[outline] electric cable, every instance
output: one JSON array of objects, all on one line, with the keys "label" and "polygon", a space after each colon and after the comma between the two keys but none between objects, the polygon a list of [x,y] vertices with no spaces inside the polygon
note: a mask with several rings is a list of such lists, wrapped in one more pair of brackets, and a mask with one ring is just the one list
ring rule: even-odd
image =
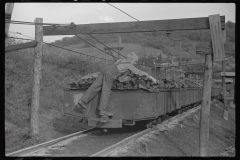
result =
[{"label": "electric cable", "polygon": [[[82,37],[77,36],[76,31],[76,24],[73,22],[70,23],[71,26],[69,28],[64,34],[66,34],[69,30],[74,28],[75,30],[75,36],[77,37],[86,43],[87,43],[93,47],[99,50],[112,57],[113,56],[104,51],[100,49],[88,42],[81,38]],[[100,43],[104,45],[108,48],[111,49],[104,44],[92,36],[91,35],[89,35]],[[51,34],[57,27],[56,25],[53,31],[52,29],[52,31]]]},{"label": "electric cable", "polygon": [[[111,60],[99,57],[89,55],[75,51],[61,47],[55,45],[45,42],[43,42],[43,43],[53,46],[57,48],[59,48],[69,51],[84,55],[90,57],[101,59],[110,61],[114,61],[112,60]],[[33,39],[20,38],[16,37],[8,37],[11,38],[17,39],[28,40],[32,40],[33,42]]]},{"label": "electric cable", "polygon": [[[143,23],[142,24],[148,28],[150,28],[163,35],[171,40],[179,46],[181,45],[178,43],[173,39],[164,34],[159,32],[160,31],[150,26]],[[122,12],[132,18],[139,22],[143,22],[141,21],[136,18],[135,18],[127,13],[116,7],[112,5],[107,2],[106,3],[118,10]],[[183,51],[188,52],[186,53],[192,54],[190,53],[183,49]]]},{"label": "electric cable", "polygon": [[111,55],[102,50],[88,42],[83,39],[77,35],[74,35],[86,43],[99,50],[107,54],[112,57]]},{"label": "electric cable", "polygon": [[[86,41],[76,35],[74,36],[76,36],[85,42],[94,47],[107,54],[107,53],[102,50],[98,48]],[[14,32],[10,31],[10,32],[18,34],[25,36],[29,38],[33,38],[34,37],[30,37],[22,34],[18,32]],[[47,42],[50,43],[52,42]],[[110,56],[112,57],[111,54]],[[46,41],[45,40],[45,42],[46,42]],[[108,53],[108,55],[109,55],[109,54]]]},{"label": "electric cable", "polygon": [[69,23],[62,24],[50,23],[37,23],[33,22],[19,21],[13,20],[5,19],[5,23],[10,23],[21,24],[36,25],[61,25],[62,26],[69,25]]},{"label": "electric cable", "polygon": [[108,48],[109,49],[113,51],[119,55],[123,56],[124,58],[128,58],[127,57],[113,50],[107,46],[103,43],[101,42],[90,34],[88,35],[90,36],[101,44]]}]

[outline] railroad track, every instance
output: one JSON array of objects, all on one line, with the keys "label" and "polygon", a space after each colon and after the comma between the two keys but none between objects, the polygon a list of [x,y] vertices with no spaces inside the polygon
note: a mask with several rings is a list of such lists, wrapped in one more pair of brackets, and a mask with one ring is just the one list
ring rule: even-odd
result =
[{"label": "railroad track", "polygon": [[[104,147],[99,144],[103,142],[110,141],[110,139],[114,139],[114,136],[101,134],[94,137],[87,134],[94,132],[93,131],[97,128],[93,128],[79,132],[69,135],[50,141],[20,150],[12,153],[6,154],[7,157],[24,157],[41,156],[45,157],[52,156],[50,157],[73,156],[80,156],[101,157],[108,156],[115,150],[122,146],[126,145],[132,142],[138,138],[152,131],[156,127],[152,127],[144,130],[131,132],[129,133],[121,134],[115,135],[115,138],[121,135],[122,137],[107,144]],[[200,108],[199,106],[188,110],[189,111],[182,113],[184,114],[179,114],[168,119],[164,121],[160,124],[158,124],[158,128],[173,122],[177,119],[181,119],[189,115],[188,113],[194,112]],[[89,135],[77,140],[77,142],[66,145],[61,145],[60,143],[65,141],[69,141],[71,139],[78,139],[77,137],[81,137],[81,135]],[[91,145],[97,145],[98,144],[98,148],[88,153],[89,148],[91,151]],[[98,140],[102,138],[102,141]],[[87,142],[86,139],[90,139]],[[106,148],[103,151],[102,148]],[[78,151],[71,151],[76,150]]]},{"label": "railroad track", "polygon": [[[93,128],[86,130],[69,135],[50,141],[23,149],[18,151],[6,154],[6,157],[36,157],[34,156],[41,157],[61,157],[66,156],[71,157],[84,156],[89,156],[92,154],[97,152],[103,148],[103,146],[99,146],[95,148],[95,150],[88,153],[87,154],[88,150],[91,150],[91,146],[92,146],[96,143],[100,144],[105,142],[108,143],[105,147],[113,144],[131,135],[136,133],[136,130],[123,132],[123,134],[120,133],[116,135],[111,137],[111,131],[107,132],[103,132],[103,128]],[[108,142],[109,139],[115,139],[116,138],[117,139],[111,142]],[[115,133],[121,131],[122,129],[123,128],[119,128]],[[91,143],[90,141],[89,143],[89,139],[91,142],[91,139],[93,139]],[[77,143],[78,145],[75,144]]]},{"label": "railroad track", "polygon": [[[111,153],[118,149],[118,148],[126,145],[131,143],[142,136],[154,130],[154,126],[153,128],[149,128],[143,131],[129,137],[113,145],[98,152],[90,156],[91,157],[106,157],[110,155],[111,157]],[[172,123],[176,123],[176,121],[178,121],[184,118],[190,114],[194,112],[195,112],[201,108],[201,106],[200,106],[190,109],[186,112],[182,114],[179,114],[170,118],[165,121],[164,121],[160,124],[158,124],[158,128],[161,129],[163,129],[167,124]]]},{"label": "railroad track", "polygon": [[21,156],[28,155],[32,153],[43,149],[51,146],[68,139],[79,136],[83,134],[85,134],[95,130],[95,128],[91,128],[89,129],[75,133],[62,137],[49,141],[33,146],[25,148],[24,149],[13,152],[6,154],[6,157],[16,157]]}]

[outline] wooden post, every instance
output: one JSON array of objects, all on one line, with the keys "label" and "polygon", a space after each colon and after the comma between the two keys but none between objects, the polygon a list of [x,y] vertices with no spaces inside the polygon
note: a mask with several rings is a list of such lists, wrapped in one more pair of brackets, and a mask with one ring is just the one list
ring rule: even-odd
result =
[{"label": "wooden post", "polygon": [[[158,58],[158,62],[157,63],[161,64],[162,62],[162,57],[161,52]],[[162,76],[161,74],[160,76],[161,72],[160,74],[161,68],[158,68],[158,77],[159,79],[161,75]]]},{"label": "wooden post", "polygon": [[[118,35],[118,49],[120,47],[121,43],[121,35]],[[119,49],[118,52],[118,56],[117,56],[119,60],[120,56],[119,54],[120,50]]]},{"label": "wooden post", "polygon": [[[211,95],[212,76],[213,55],[206,52],[205,55],[204,73],[203,82],[203,96],[201,109],[200,122],[200,127],[199,142],[200,156],[207,156],[208,148],[209,130],[209,117],[210,113]],[[209,47],[211,48],[212,52],[209,53],[213,53],[213,46]]]},{"label": "wooden post", "polygon": [[[35,25],[35,39],[38,43],[36,47],[35,48],[34,68],[33,86],[32,95],[32,99],[30,115],[30,136],[37,136],[39,133],[39,109],[40,91],[41,73],[42,58],[43,44],[43,26],[41,25]],[[44,19],[40,18],[36,18],[35,23],[42,23]]]},{"label": "wooden post", "polygon": [[225,53],[224,46],[225,38],[223,33],[222,28],[220,25],[221,20],[220,19],[220,15],[211,15],[209,16],[209,20],[211,35],[211,39],[212,41],[210,47],[211,48],[210,53],[205,54],[204,78],[203,91],[203,95],[201,111],[200,126],[200,156],[207,156],[208,149],[209,129],[209,121],[210,109],[211,99],[212,79],[212,75],[213,57],[214,55],[214,59],[223,58],[225,57]]},{"label": "wooden post", "polygon": [[[6,3],[6,7],[5,14],[6,17],[4,18],[9,17],[7,19],[11,20],[12,10],[13,12],[14,3]],[[5,23],[5,45],[7,42],[8,38],[7,38],[10,26],[10,23]]]},{"label": "wooden post", "polygon": [[166,78],[167,76],[167,67],[164,67],[164,74]]},{"label": "wooden post", "polygon": [[[222,76],[222,86],[223,100],[224,104],[222,105],[224,106],[223,109],[223,118],[226,120],[228,120],[228,107],[226,99],[226,81],[225,83],[226,77],[224,76]],[[222,72],[225,72],[226,62],[224,61],[222,61]]]},{"label": "wooden post", "polygon": [[[182,51],[181,46],[181,40],[179,40],[180,44],[180,64],[183,63],[182,62],[182,58],[181,49]],[[182,69],[182,65],[181,64],[180,67],[180,69]]]},{"label": "wooden post", "polygon": [[211,95],[212,78],[212,74],[213,58],[212,60],[213,55],[209,54],[206,54],[205,57],[204,75],[203,90],[203,96],[201,109],[200,122],[200,156],[207,156],[208,147],[209,131],[209,117],[210,113]]}]

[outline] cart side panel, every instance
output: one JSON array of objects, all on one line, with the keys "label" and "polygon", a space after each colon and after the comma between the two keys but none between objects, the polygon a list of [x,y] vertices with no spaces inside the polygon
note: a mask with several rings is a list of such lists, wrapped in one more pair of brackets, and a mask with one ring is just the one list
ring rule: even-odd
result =
[{"label": "cart side panel", "polygon": [[194,90],[194,103],[198,102],[197,101],[197,91],[199,90],[195,89]]},{"label": "cart side panel", "polygon": [[175,97],[176,109],[179,109],[180,107],[180,91],[175,91]]},{"label": "cart side panel", "polygon": [[184,90],[180,90],[179,98],[180,100],[180,109],[184,104]]},{"label": "cart side panel", "polygon": [[117,118],[126,119],[130,119],[139,120],[154,117],[158,116],[157,115],[157,98],[156,94],[158,93],[153,93],[145,91],[115,91],[114,93],[113,91],[109,101],[108,109],[111,113],[112,110]]},{"label": "cart side panel", "polygon": [[166,114],[166,101],[165,100],[166,92],[158,92],[157,94],[156,92],[157,99],[156,97],[157,101],[157,111],[158,115],[162,115]]},{"label": "cart side panel", "polygon": [[167,113],[170,113],[172,111],[171,106],[172,101],[171,103],[172,99],[172,96],[170,91],[167,91],[166,94],[166,103],[167,101],[166,109]]},{"label": "cart side panel", "polygon": [[[110,97],[108,105],[107,110],[114,113],[114,115],[112,119],[143,119],[157,116],[157,93],[153,93],[145,91],[113,91]],[[82,115],[74,111],[73,110],[75,106],[84,93],[86,91],[84,90],[65,90],[64,93],[64,102],[63,113],[66,114],[83,117]],[[100,100],[100,94],[97,94],[87,105],[88,109],[87,110],[86,117],[97,118],[99,118],[99,112],[97,108]]]},{"label": "cart side panel", "polygon": [[171,104],[170,107],[172,113],[173,109],[174,111],[176,107],[175,98],[175,92],[173,91],[170,92],[170,98]]}]

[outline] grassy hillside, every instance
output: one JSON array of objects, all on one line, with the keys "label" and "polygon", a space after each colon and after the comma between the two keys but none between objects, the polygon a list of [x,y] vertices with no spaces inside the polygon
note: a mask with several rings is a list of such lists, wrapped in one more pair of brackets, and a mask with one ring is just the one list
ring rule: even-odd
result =
[{"label": "grassy hillside", "polygon": [[75,119],[70,117],[64,117],[61,112],[61,110],[63,103],[63,89],[67,87],[69,83],[78,81],[81,77],[83,75],[93,72],[100,71],[104,66],[103,64],[90,62],[80,59],[76,56],[65,54],[63,57],[56,52],[52,54],[48,52],[44,52],[42,66],[42,79],[41,83],[40,106],[39,117],[40,115],[40,135],[33,138],[29,137],[29,111],[31,104],[32,83],[33,59],[34,54],[30,48],[19,52],[12,52],[6,53],[5,62],[5,133],[6,137],[5,142],[7,151],[11,151],[32,145],[59,137],[69,133],[75,132],[81,130],[83,126],[79,126],[79,119]]},{"label": "grassy hillside", "polygon": [[[183,46],[181,52],[178,45],[168,38],[166,36],[164,31],[159,33],[155,32],[149,33],[133,33],[111,34],[93,35],[94,37],[110,47],[114,46],[118,46],[118,37],[120,34],[121,38],[122,45],[124,48],[123,53],[134,52],[139,54],[141,58],[146,59],[146,55],[149,59],[152,56],[160,55],[160,52],[163,56],[162,62],[170,62],[171,60],[180,61],[180,55],[183,61],[188,60],[194,60],[203,59],[203,56],[196,55],[195,51],[196,49],[196,42],[209,42],[211,39],[211,35],[209,30],[199,30],[195,31],[176,31],[172,32],[169,36],[173,39],[182,39],[181,45]],[[75,36],[71,37],[66,37],[61,40],[55,41],[55,44],[65,46],[67,46],[71,48],[71,44],[75,44],[73,48],[79,50],[80,46],[82,47],[81,51],[92,53],[96,53],[99,55],[104,56],[104,54],[92,47],[87,44]],[[224,49],[231,52],[235,52],[235,23],[228,21],[226,24],[226,29],[227,41]],[[101,49],[103,49],[104,46],[100,44],[95,40],[91,37],[87,35],[80,35],[83,39],[93,44]],[[232,62],[227,64],[228,70],[233,70]],[[215,67],[217,70],[221,68],[217,63]],[[235,56],[235,54],[229,54],[226,56]],[[189,69],[195,68],[193,65]],[[109,56],[104,57],[108,58]]]},{"label": "grassy hillside", "polygon": [[[76,82],[84,75],[94,72],[100,71],[107,65],[101,61],[95,62],[87,60],[75,53],[49,46],[44,45],[43,59],[42,64],[42,75],[40,101],[40,135],[37,137],[29,138],[29,111],[31,104],[32,85],[33,79],[32,75],[33,69],[33,63],[34,53],[32,49],[26,49],[21,51],[5,53],[5,137],[6,151],[10,152],[15,150],[59,137],[69,133],[75,132],[87,127],[86,125],[79,125],[79,119],[63,116],[61,110],[63,103],[63,91],[71,82]],[[162,55],[162,62],[179,61],[180,57],[184,60],[197,60],[204,57],[196,55],[194,51],[195,42],[200,41],[208,41],[210,37],[208,31],[194,32],[175,32],[170,35],[174,38],[180,38],[184,39],[182,46],[183,49],[179,55],[179,47],[166,37],[155,33],[145,33],[121,34],[122,40],[121,46],[125,49],[119,53],[125,55],[130,52],[134,52],[138,54],[140,61],[144,61],[147,66],[151,66],[152,61],[151,57]],[[62,39],[54,43],[72,50],[103,58],[112,59],[110,56],[86,44],[75,37]],[[227,49],[235,51],[235,25],[231,22],[227,22]],[[117,35],[96,35],[96,38],[110,47],[117,47]],[[98,43],[89,36],[80,36],[93,44],[97,47],[103,50],[104,46]],[[235,59],[231,59],[227,64],[227,70],[235,71]],[[185,68],[187,70],[201,70],[202,66],[198,65]],[[221,62],[214,63],[214,70],[221,70]],[[16,43],[12,39],[11,44]]]}]

